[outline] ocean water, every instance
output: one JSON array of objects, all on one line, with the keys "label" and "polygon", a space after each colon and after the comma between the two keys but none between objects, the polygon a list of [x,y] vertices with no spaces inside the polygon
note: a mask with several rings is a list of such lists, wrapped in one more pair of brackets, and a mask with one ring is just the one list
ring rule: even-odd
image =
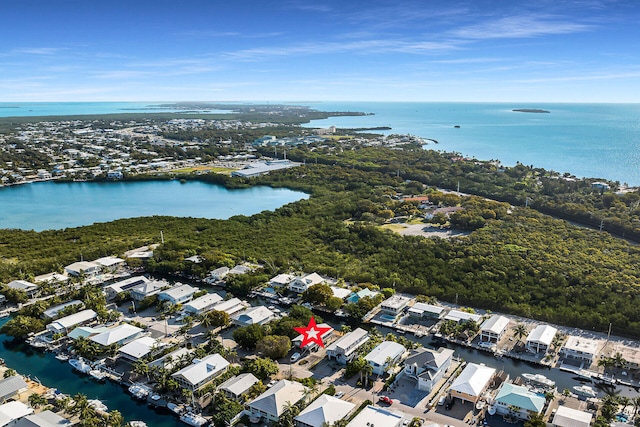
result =
[{"label": "ocean water", "polygon": [[[53,116],[76,115],[108,114],[127,113],[138,113],[185,112],[185,110],[174,109],[163,106],[172,103],[118,102],[32,102],[26,103],[4,102],[0,102],[0,117],[18,117]],[[188,109],[192,112],[218,114],[230,113],[230,111],[224,110],[194,110]]]},{"label": "ocean water", "polygon": [[47,229],[60,229],[125,218],[157,215],[217,219],[226,219],[235,215],[251,215],[266,210],[273,210],[285,204],[307,198],[306,194],[286,189],[264,187],[230,190],[218,185],[195,181],[184,182],[172,181],[117,182],[100,183],[96,182],[77,182],[69,183],[41,182],[0,188],[0,228],[14,228],[41,231]]},{"label": "ocean water", "polygon": [[[437,140],[439,144],[429,144],[426,148],[455,152],[482,160],[500,160],[505,166],[514,166],[517,162],[563,173],[568,172],[579,177],[604,178],[636,186],[640,185],[640,104],[469,103],[333,103],[320,102],[309,104],[314,108],[327,111],[360,111],[375,114],[370,116],[337,117],[316,121],[304,126],[317,127],[366,127],[389,126],[392,130],[375,132],[409,134]],[[546,109],[549,113],[527,113],[511,111],[522,108]]]}]

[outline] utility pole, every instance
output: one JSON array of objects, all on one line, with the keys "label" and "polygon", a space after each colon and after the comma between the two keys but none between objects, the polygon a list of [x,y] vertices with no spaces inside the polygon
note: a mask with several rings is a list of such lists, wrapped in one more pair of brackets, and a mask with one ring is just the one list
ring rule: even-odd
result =
[{"label": "utility pole", "polygon": [[160,233],[161,239],[161,243],[164,244],[164,241],[163,232],[161,229]]}]

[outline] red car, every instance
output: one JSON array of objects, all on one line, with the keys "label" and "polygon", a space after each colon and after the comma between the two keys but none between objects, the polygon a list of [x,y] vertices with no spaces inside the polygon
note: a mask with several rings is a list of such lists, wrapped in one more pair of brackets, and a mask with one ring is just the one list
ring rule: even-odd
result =
[{"label": "red car", "polygon": [[391,400],[388,396],[383,396],[381,397],[380,397],[379,401],[386,404],[391,405],[393,404],[392,398]]}]

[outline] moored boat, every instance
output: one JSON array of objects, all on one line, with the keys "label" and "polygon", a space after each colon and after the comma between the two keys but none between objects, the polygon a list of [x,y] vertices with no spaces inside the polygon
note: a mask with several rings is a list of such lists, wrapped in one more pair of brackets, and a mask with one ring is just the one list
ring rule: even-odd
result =
[{"label": "moored boat", "polygon": [[586,397],[594,397],[598,394],[597,393],[592,387],[585,385],[582,385],[578,386],[574,386],[573,389],[578,395]]},{"label": "moored boat", "polygon": [[63,353],[58,353],[55,357],[57,360],[62,361],[67,361],[69,360],[69,356],[67,354]]},{"label": "moored boat", "polygon": [[97,381],[104,381],[108,375],[107,373],[99,369],[92,369],[88,372],[91,377]]},{"label": "moored boat", "polygon": [[184,411],[185,409],[183,405],[180,405],[170,402],[168,403],[167,404],[167,408],[172,412],[177,415],[181,415]]},{"label": "moored boat", "polygon": [[194,427],[200,427],[206,425],[209,421],[201,415],[193,412],[186,412],[180,416],[180,420],[185,423]]},{"label": "moored boat", "polygon": [[92,399],[87,401],[88,405],[92,407],[97,411],[103,412],[107,412],[108,411],[108,407],[101,401],[97,399]]},{"label": "moored boat", "polygon": [[79,359],[69,359],[68,362],[74,369],[82,373],[88,374],[91,369],[92,369],[90,365],[82,358],[77,358]]},{"label": "moored boat", "polygon": [[552,387],[556,386],[554,381],[549,379],[545,376],[541,374],[537,374],[523,373],[522,376],[524,378],[528,381],[547,387]]},{"label": "moored boat", "polygon": [[139,384],[134,384],[128,388],[129,393],[131,393],[133,397],[137,399],[142,400],[146,399],[149,394],[150,394],[151,390],[149,387]]},{"label": "moored boat", "polygon": [[133,420],[128,423],[130,427],[147,427],[147,424],[143,421],[137,420]]}]

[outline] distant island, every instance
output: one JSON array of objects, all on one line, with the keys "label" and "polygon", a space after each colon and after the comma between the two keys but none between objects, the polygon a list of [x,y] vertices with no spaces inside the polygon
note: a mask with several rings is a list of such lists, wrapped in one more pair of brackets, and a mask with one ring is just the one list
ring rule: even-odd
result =
[{"label": "distant island", "polygon": [[550,111],[539,109],[534,109],[524,108],[522,109],[513,109],[512,111],[516,112],[533,113],[550,113]]}]

